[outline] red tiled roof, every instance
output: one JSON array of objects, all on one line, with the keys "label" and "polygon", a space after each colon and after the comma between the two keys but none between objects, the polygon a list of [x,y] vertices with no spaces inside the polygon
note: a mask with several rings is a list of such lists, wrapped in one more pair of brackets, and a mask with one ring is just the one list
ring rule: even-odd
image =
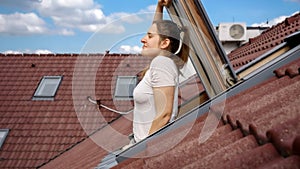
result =
[{"label": "red tiled roof", "polygon": [[[55,159],[41,167],[41,168],[46,169],[65,169],[69,168],[76,169],[94,168],[99,162],[107,153],[108,150],[106,150],[95,142],[94,138],[97,137],[103,137],[102,133],[101,132],[97,132],[96,134],[91,137],[86,139],[82,142],[71,149],[62,154]],[[121,133],[125,135],[131,134],[132,130],[132,121],[128,120],[130,117],[122,117],[110,124],[112,128],[116,129]],[[107,138],[111,143],[116,145],[117,146],[121,143],[119,142],[121,141],[110,138]],[[127,143],[123,143],[124,146]]]},{"label": "red tiled roof", "polygon": [[[187,135],[182,141],[173,148],[164,153],[161,153],[155,156],[142,158],[132,158],[124,161],[112,168],[133,168],[143,166],[146,168],[199,168],[203,169],[218,168],[222,169],[227,168],[286,168],[295,169],[300,168],[300,150],[299,146],[300,134],[300,104],[299,96],[300,94],[300,59],[297,60],[274,71],[276,76],[266,80],[262,83],[225,100],[222,105],[225,103],[225,109],[222,116],[222,120],[212,136],[204,143],[199,143],[199,135],[204,124],[207,113],[203,116],[199,117]],[[171,132],[164,133],[152,141],[147,143],[147,148],[143,151],[144,155],[150,154],[172,141],[170,138],[175,138],[181,135],[190,124],[186,124],[185,126],[175,129]],[[217,103],[211,110],[217,112],[221,111]]]},{"label": "red tiled roof", "polygon": [[[0,76],[1,80],[0,85],[0,128],[6,129],[10,129],[8,136],[0,151],[0,168],[35,168],[46,164],[59,157],[80,143],[85,144],[90,134],[109,123],[120,117],[120,115],[101,109],[102,116],[97,115],[98,111],[96,106],[90,103],[86,99],[88,95],[101,99],[103,103],[112,106],[117,105],[119,109],[126,109],[133,105],[128,101],[113,102],[112,97],[114,89],[116,75],[135,75],[135,71],[140,70],[146,65],[139,56],[120,55],[114,54],[105,56],[98,54],[88,56],[75,54],[57,54],[37,55],[33,54],[15,55],[6,55],[0,54]],[[63,79],[56,95],[54,101],[33,101],[32,97],[40,81],[43,76],[63,76]],[[95,90],[92,90],[93,79],[93,75],[95,80]],[[82,161],[81,165],[85,165],[92,161]],[[122,67],[122,72],[115,69],[119,67]],[[77,84],[77,88],[73,88],[72,84]],[[94,160],[92,164],[96,165],[98,161]]]},{"label": "red tiled roof", "polygon": [[[123,120],[119,119],[120,115],[111,112],[103,108],[99,109],[102,116],[97,115],[99,112],[96,106],[87,101],[87,96],[91,96],[101,100],[101,104],[123,111],[131,110],[133,105],[132,101],[117,100],[113,100],[114,90],[117,76],[136,75],[145,67],[149,60],[136,55],[112,54],[107,55],[97,54],[47,54],[43,55],[31,54],[0,54],[0,77],[2,80],[0,84],[1,89],[0,94],[0,128],[10,129],[9,134],[0,152],[0,164],[1,168],[34,168],[38,167],[47,168],[53,168],[53,166],[60,168],[65,168],[69,166],[73,168],[82,168],[82,166],[96,166],[99,161],[94,159],[101,159],[107,152],[93,142],[89,135],[105,126],[108,122],[116,126],[115,129],[126,135],[132,133],[131,121],[126,128]],[[32,100],[33,95],[40,81],[43,76],[63,76],[62,82],[55,97],[54,101],[42,101]],[[195,81],[199,86],[199,90],[203,91],[203,88],[198,78],[193,77],[187,80],[180,88],[186,93],[180,97],[179,102],[182,103],[200,93],[187,93],[188,88],[192,87]],[[79,157],[77,151],[80,151],[81,155]],[[86,161],[81,159],[86,157]]]},{"label": "red tiled roof", "polygon": [[283,43],[285,38],[289,35],[300,30],[300,13],[296,14],[286,19],[286,20],[279,24],[268,29],[258,36],[249,40],[249,42],[238,48],[234,50],[230,53],[228,55],[229,59],[233,66],[235,70],[248,63],[252,61],[259,56],[260,56],[280,44]]}]

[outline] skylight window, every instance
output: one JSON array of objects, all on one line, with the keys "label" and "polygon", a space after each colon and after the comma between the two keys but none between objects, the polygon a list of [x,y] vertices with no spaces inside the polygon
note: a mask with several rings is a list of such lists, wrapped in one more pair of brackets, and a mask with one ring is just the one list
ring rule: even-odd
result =
[{"label": "skylight window", "polygon": [[115,99],[120,99],[131,100],[133,97],[133,91],[137,84],[137,77],[135,76],[118,76],[117,78],[115,91],[114,96]]},{"label": "skylight window", "polygon": [[10,129],[0,129],[0,148],[1,148],[8,134],[9,130]]},{"label": "skylight window", "polygon": [[39,84],[39,85],[34,94],[33,100],[54,100],[55,95],[61,82],[62,78],[62,76],[44,76]]}]

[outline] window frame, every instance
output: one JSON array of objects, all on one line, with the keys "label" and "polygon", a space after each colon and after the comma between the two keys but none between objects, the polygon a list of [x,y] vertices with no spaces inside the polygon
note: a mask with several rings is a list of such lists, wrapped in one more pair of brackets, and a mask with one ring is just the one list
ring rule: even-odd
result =
[{"label": "window frame", "polygon": [[9,131],[9,129],[0,129],[0,132],[5,132],[3,137],[1,138],[0,136],[0,149],[1,149],[8,135]]},{"label": "window frame", "polygon": [[[137,86],[138,80],[137,76],[117,76],[116,79],[115,85],[114,94],[113,98],[116,100],[133,100],[133,91],[136,86]],[[122,79],[128,79],[131,78],[131,80],[134,80],[135,85],[133,89],[132,88],[132,94],[131,91],[128,95],[128,96],[120,95],[121,94],[117,91],[121,90],[117,87],[119,87],[121,82],[119,81]],[[130,85],[132,84],[128,84],[128,88],[129,86]],[[130,94],[131,92],[131,95],[129,95]]]},{"label": "window frame", "polygon": [[[32,98],[32,100],[54,100],[55,97],[59,87],[62,81],[63,77],[64,76],[43,76],[38,85],[36,89]],[[46,84],[48,83],[45,81],[49,79],[56,79],[58,80],[58,84],[57,82],[55,89],[53,90],[53,94],[49,95],[39,94],[44,89],[42,89],[45,85]]]},{"label": "window frame", "polygon": [[224,51],[213,27],[200,0],[190,1],[179,0],[175,0],[171,6],[166,10],[169,14],[171,19],[179,25],[188,27],[189,32],[191,36],[190,39],[191,43],[190,46],[192,50],[190,50],[190,58],[192,62],[199,77],[200,77],[204,87],[209,97],[212,98],[219,94],[223,92],[233,84],[227,83],[232,80],[234,82],[238,79],[233,68]]}]

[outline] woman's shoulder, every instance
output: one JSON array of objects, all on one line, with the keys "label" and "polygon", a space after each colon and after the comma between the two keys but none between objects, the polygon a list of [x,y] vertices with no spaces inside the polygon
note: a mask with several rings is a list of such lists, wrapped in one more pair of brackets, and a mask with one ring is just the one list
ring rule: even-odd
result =
[{"label": "woman's shoulder", "polygon": [[167,73],[172,75],[173,76],[177,76],[178,74],[178,70],[176,65],[172,59],[168,57],[164,56],[156,56],[152,61],[150,65],[150,72],[154,73],[155,72],[167,72]]},{"label": "woman's shoulder", "polygon": [[158,55],[160,56],[156,56],[151,62],[151,65],[149,66],[160,66],[158,67],[163,66],[169,65],[176,66],[174,62],[170,57],[164,56]]}]

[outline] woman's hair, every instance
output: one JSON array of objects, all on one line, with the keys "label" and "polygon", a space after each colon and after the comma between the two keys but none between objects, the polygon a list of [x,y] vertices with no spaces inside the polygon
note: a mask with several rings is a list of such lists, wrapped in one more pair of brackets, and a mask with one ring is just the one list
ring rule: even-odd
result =
[{"label": "woman's hair", "polygon": [[[179,68],[183,67],[186,62],[188,61],[189,49],[189,38],[187,29],[185,27],[181,28],[179,28],[177,24],[169,20],[157,20],[159,21],[154,21],[153,24],[156,24],[158,32],[159,35],[161,40],[168,39],[170,40],[170,44],[169,51],[172,53],[177,55],[178,57],[177,59],[173,58],[175,63],[178,67]],[[182,40],[181,38],[180,34],[183,34]],[[179,50],[180,50],[178,54],[175,53]]]},{"label": "woman's hair", "polygon": [[[157,20],[159,21],[154,21],[153,24],[156,24],[158,32],[159,37],[160,35],[160,40],[169,39],[170,41],[170,45],[169,50],[173,55],[169,56],[174,62],[178,68],[179,69],[183,67],[184,65],[188,60],[189,52],[189,38],[188,29],[185,27],[179,28],[177,24],[169,20]],[[145,74],[146,72],[149,68],[149,66],[139,73],[139,77],[142,78]],[[181,38],[180,34],[183,34],[182,40]]]}]

